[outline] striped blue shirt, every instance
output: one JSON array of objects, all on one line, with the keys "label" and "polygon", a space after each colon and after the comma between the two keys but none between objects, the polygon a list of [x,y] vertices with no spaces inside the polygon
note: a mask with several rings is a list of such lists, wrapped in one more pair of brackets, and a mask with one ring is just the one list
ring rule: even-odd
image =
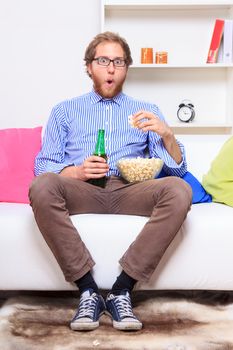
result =
[{"label": "striped blue shirt", "polygon": [[151,131],[147,132],[131,127],[128,121],[128,116],[133,114],[141,110],[146,110],[151,112],[158,116],[161,120],[164,120],[162,113],[156,105],[134,99],[121,92],[113,98],[109,99],[104,99],[94,91],[84,95],[59,103],[53,108],[44,132],[42,148],[35,160],[35,175],[48,172],[60,173],[63,168],[72,165],[81,165],[85,159],[93,153],[97,137],[98,129],[105,129],[105,140],[106,152],[108,156],[109,169],[108,176],[113,175],[119,176],[116,164],[117,160],[125,156],[144,157],[149,153],[149,157],[157,157],[164,160],[163,171],[168,175],[183,176],[187,170],[184,147],[179,141],[177,141],[181,150],[183,158],[182,162],[178,165],[169,154],[165,148],[161,137],[157,134]]}]

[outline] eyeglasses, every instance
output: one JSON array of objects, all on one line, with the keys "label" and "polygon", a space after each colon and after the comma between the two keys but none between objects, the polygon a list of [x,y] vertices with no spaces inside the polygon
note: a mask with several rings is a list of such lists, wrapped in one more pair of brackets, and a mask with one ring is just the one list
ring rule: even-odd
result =
[{"label": "eyeglasses", "polygon": [[127,64],[126,63],[125,59],[121,58],[109,59],[111,58],[101,56],[100,57],[94,58],[93,61],[96,61],[99,65],[104,66],[109,66],[110,63],[113,62],[113,65],[116,67],[123,67]]}]

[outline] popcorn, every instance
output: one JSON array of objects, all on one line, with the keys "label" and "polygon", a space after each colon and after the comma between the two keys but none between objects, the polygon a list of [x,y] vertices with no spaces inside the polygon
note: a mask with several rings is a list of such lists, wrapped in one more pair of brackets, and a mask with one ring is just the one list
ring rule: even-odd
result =
[{"label": "popcorn", "polygon": [[138,122],[136,122],[133,115],[129,115],[128,117],[128,121],[131,127],[134,128],[138,128],[139,123],[144,122],[142,121],[146,121],[148,120],[147,118],[143,118]]},{"label": "popcorn", "polygon": [[130,125],[132,128],[136,128],[137,127],[135,121],[134,123],[133,115],[129,115],[128,117],[128,121]]},{"label": "popcorn", "polygon": [[163,165],[163,161],[159,158],[144,158],[138,157],[136,158],[124,158],[120,159],[117,163],[118,170],[119,170],[123,178],[125,178],[128,182],[132,183],[133,182],[143,181],[147,180],[152,179],[159,175]]}]

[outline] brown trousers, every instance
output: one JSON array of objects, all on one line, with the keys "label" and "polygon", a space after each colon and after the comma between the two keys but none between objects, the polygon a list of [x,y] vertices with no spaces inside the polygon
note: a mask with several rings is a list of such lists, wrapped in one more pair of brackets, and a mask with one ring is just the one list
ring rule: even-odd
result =
[{"label": "brown trousers", "polygon": [[[136,280],[141,281],[148,281],[169,245],[179,230],[191,206],[192,192],[190,186],[184,181],[177,177],[169,177],[132,184],[125,183],[123,179],[113,176],[108,179],[104,189],[76,179],[67,178],[53,173],[45,173],[35,178],[30,186],[29,196],[37,224],[44,238],[58,262],[67,281],[72,282],[80,278],[95,265],[90,253],[80,237],[69,216],[74,214],[93,213],[101,213],[122,214],[146,216],[151,217],[119,261],[124,271]],[[125,230],[127,235],[127,226]]]}]

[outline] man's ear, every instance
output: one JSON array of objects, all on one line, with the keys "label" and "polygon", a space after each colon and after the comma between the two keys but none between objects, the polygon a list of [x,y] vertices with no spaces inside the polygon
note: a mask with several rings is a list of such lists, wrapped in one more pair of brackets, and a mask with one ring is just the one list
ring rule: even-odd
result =
[{"label": "man's ear", "polygon": [[86,68],[87,67],[86,69],[87,73],[89,76],[90,78],[92,75],[92,68],[91,64],[87,64]]}]

